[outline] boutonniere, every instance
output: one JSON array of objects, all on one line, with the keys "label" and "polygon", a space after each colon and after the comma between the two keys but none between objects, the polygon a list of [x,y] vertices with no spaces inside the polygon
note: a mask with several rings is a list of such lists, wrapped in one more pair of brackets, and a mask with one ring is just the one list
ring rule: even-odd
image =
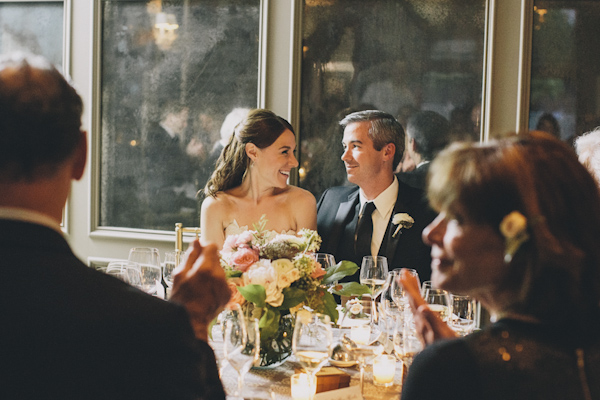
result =
[{"label": "boutonniere", "polygon": [[398,226],[391,237],[395,237],[398,233],[402,233],[401,230],[403,228],[408,229],[412,227],[414,223],[414,219],[407,213],[398,213],[393,216],[392,223]]}]

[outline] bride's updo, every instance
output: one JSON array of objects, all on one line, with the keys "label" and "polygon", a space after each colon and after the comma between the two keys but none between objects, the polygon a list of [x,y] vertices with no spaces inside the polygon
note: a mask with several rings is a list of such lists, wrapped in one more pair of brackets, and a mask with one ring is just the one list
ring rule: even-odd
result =
[{"label": "bride's updo", "polygon": [[215,196],[217,192],[224,191],[241,185],[251,160],[246,153],[246,143],[252,143],[262,150],[273,144],[286,129],[296,134],[289,122],[266,109],[254,109],[249,112],[246,117],[236,126],[229,142],[222,152],[217,162],[216,167],[205,187],[204,191],[206,196]]}]

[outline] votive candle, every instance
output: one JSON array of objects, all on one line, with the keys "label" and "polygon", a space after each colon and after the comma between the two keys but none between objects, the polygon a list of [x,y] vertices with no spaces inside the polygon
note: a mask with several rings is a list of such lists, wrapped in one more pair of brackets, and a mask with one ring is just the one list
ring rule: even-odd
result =
[{"label": "votive candle", "polygon": [[396,365],[396,357],[392,355],[384,355],[379,356],[374,359],[373,364],[373,381],[375,385],[384,386],[391,386],[394,380]]},{"label": "votive candle", "polygon": [[291,380],[291,393],[292,399],[297,400],[310,400],[315,393],[316,389],[316,385],[314,381],[314,376],[311,381],[311,376],[305,373],[300,373],[292,375]]}]

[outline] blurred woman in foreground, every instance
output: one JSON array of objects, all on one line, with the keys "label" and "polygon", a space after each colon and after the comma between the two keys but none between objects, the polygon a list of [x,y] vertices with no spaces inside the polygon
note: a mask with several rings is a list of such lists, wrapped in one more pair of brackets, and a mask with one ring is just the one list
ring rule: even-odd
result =
[{"label": "blurred woman in foreground", "polygon": [[423,232],[423,240],[431,246],[433,284],[454,293],[466,294],[477,298],[492,316],[493,325],[466,337],[449,340],[437,340],[453,336],[453,332],[429,310],[420,297],[417,283],[404,273],[401,278],[410,295],[417,328],[427,346],[414,360],[402,391],[402,399],[600,399],[600,198],[594,180],[567,145],[544,133],[536,131],[489,144],[456,144],[441,153],[431,166],[428,193],[431,204],[440,214]]}]

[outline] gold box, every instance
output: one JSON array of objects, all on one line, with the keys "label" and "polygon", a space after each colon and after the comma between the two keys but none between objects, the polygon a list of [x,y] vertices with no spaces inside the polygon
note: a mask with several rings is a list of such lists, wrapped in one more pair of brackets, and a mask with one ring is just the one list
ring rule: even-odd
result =
[{"label": "gold box", "polygon": [[[323,367],[316,375],[317,381],[317,385],[316,392],[318,393],[341,388],[349,387],[351,378],[350,375],[337,368],[333,367]],[[304,370],[296,368],[294,373],[300,373],[304,372]]]}]

